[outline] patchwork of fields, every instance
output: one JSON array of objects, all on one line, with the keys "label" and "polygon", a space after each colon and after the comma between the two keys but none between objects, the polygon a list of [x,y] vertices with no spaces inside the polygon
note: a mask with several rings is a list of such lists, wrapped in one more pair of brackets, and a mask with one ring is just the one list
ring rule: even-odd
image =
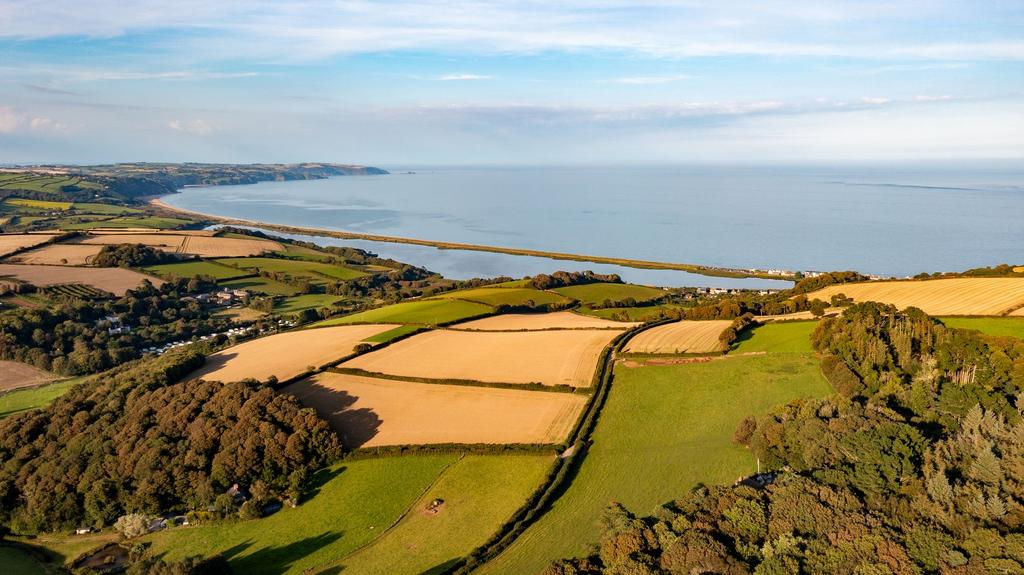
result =
[{"label": "patchwork of fields", "polygon": [[214,237],[203,235],[185,235],[140,233],[134,234],[118,234],[96,233],[75,242],[80,244],[95,245],[122,244],[126,243],[141,244],[172,253],[186,254],[204,257],[221,257],[254,256],[265,252],[284,251],[283,246],[276,242],[255,238],[236,238]]},{"label": "patchwork of fields", "polygon": [[1024,278],[951,278],[915,281],[882,281],[833,285],[807,295],[809,299],[817,298],[828,302],[833,295],[843,294],[857,301],[875,301],[892,304],[901,309],[912,306],[917,307],[931,315],[1004,315],[1012,311],[1019,312],[1024,305]]},{"label": "patchwork of fields", "polygon": [[624,351],[631,353],[658,354],[709,353],[724,351],[725,347],[719,339],[720,334],[731,326],[732,320],[692,321],[685,320],[659,326],[643,331],[628,342]]},{"label": "patchwork of fields", "polygon": [[14,264],[0,264],[0,278],[9,277],[28,282],[38,286],[48,286],[73,283],[89,285],[122,297],[128,290],[137,288],[145,279],[158,286],[164,282],[160,279],[123,268],[96,268],[28,265]]},{"label": "patchwork of fields", "polygon": [[44,243],[51,240],[56,234],[0,234],[0,257],[8,255],[15,251]]}]

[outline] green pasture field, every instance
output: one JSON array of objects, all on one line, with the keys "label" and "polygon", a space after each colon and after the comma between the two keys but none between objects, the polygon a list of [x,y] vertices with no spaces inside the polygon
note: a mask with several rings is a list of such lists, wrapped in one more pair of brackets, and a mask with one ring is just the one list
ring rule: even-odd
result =
[{"label": "green pasture field", "polygon": [[0,573],[7,575],[45,575],[47,572],[32,556],[16,548],[4,545],[0,545]]},{"label": "green pasture field", "polygon": [[83,180],[76,176],[55,175],[16,173],[0,173],[0,189],[26,190],[42,192],[59,193],[63,186],[75,185],[83,189],[103,190],[103,186],[97,183]]},{"label": "green pasture field", "polygon": [[941,317],[940,319],[947,327],[976,330],[985,334],[999,336],[1010,336],[1024,339],[1024,317]]},{"label": "green pasture field", "polygon": [[299,291],[290,285],[267,278],[259,277],[252,277],[246,278],[222,281],[217,282],[219,286],[226,289],[245,289],[254,292],[269,295],[295,296]]},{"label": "green pasture field", "polygon": [[651,514],[659,506],[679,497],[698,484],[729,484],[756,471],[756,462],[747,450],[730,442],[734,430],[745,417],[764,413],[797,397],[821,397],[831,392],[821,373],[816,358],[810,354],[767,354],[725,358],[704,363],[630,368],[619,364],[615,369],[615,380],[593,436],[593,443],[570,487],[537,522],[525,531],[505,552],[477,572],[484,574],[509,574],[540,573],[549,562],[558,558],[586,555],[602,534],[599,520],[608,503],[615,500],[639,515]]},{"label": "green pasture field", "polygon": [[601,283],[555,288],[552,291],[577,300],[586,305],[602,305],[605,301],[618,302],[631,298],[637,302],[647,302],[659,299],[667,295],[663,290],[651,287],[631,284]]},{"label": "green pasture field", "polygon": [[424,328],[420,326],[414,325],[404,325],[367,338],[363,341],[374,343],[387,343],[397,338]]},{"label": "green pasture field", "polygon": [[333,265],[315,261],[257,257],[240,257],[238,258],[225,258],[214,260],[216,263],[246,269],[257,269],[270,272],[282,272],[290,275],[308,277],[323,284],[325,279],[342,280],[354,279],[366,275],[362,272],[338,265]]},{"label": "green pasture field", "polygon": [[0,419],[28,410],[44,407],[65,393],[74,385],[83,381],[85,377],[77,377],[29,388],[18,389],[0,394]]},{"label": "green pasture field", "polygon": [[[450,467],[440,478],[416,503],[412,511],[382,537],[338,563],[342,573],[356,573],[366,575],[414,575],[436,572],[469,553],[488,539],[524,502],[541,483],[553,463],[553,457],[542,455],[486,455],[465,457]],[[427,512],[429,504],[436,499],[444,500],[436,513]]]},{"label": "green pasture field", "polygon": [[486,314],[493,312],[493,308],[482,304],[452,299],[441,299],[439,300],[422,300],[405,302],[365,311],[338,318],[334,318],[318,323],[316,327],[357,323],[394,323],[428,325],[437,325]]},{"label": "green pasture field", "polygon": [[318,309],[327,307],[331,307],[334,303],[344,299],[343,297],[335,295],[319,294],[305,294],[286,297],[276,301],[272,312],[278,314],[293,314],[308,309]]},{"label": "green pasture field", "polygon": [[593,309],[588,307],[582,307],[576,311],[582,314],[607,319],[615,319],[620,320],[623,316],[628,321],[635,321],[644,322],[659,319],[663,317],[663,312],[669,312],[683,309],[683,306],[675,304],[662,304],[657,305],[630,307]]},{"label": "green pasture field", "polygon": [[752,327],[742,332],[732,347],[731,353],[742,353],[765,352],[777,353],[781,352],[798,353],[811,353],[813,350],[811,346],[810,337],[817,325],[817,320],[802,321],[770,322],[766,324]]},{"label": "green pasture field", "polygon": [[72,202],[51,201],[17,198],[8,198],[3,201],[4,206],[11,206],[15,208],[28,208],[36,210],[67,210],[72,206]]},{"label": "green pasture field", "polygon": [[198,275],[209,276],[219,280],[224,280],[250,274],[247,272],[205,260],[190,260],[181,262],[153,265],[142,269],[147,272],[162,277],[192,278]]},{"label": "green pasture field", "polygon": [[190,223],[192,221],[178,218],[158,217],[125,217],[123,218],[118,218],[85,222],[61,226],[62,229],[75,230],[81,230],[99,228],[140,228],[163,229],[174,229]]},{"label": "green pasture field", "polygon": [[509,288],[483,287],[449,292],[435,296],[429,299],[455,299],[486,304],[492,306],[506,305],[513,306],[523,306],[532,301],[534,305],[570,303],[568,299],[552,293],[528,288]]}]

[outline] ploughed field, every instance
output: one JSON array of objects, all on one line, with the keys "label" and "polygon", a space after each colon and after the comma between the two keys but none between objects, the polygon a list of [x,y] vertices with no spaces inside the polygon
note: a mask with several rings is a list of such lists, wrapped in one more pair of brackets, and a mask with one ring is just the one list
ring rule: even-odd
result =
[{"label": "ploughed field", "polygon": [[94,268],[63,266],[47,266],[12,264],[0,264],[0,278],[9,277],[44,287],[62,284],[85,284],[122,297],[128,290],[137,288],[145,279],[158,286],[164,282],[160,279],[131,270],[122,268]]},{"label": "ploughed field", "polygon": [[459,443],[464,444],[485,443],[494,444],[559,443],[565,440],[588,399],[580,394],[503,389],[473,386],[432,384],[364,377],[347,374],[324,372],[288,386],[284,391],[296,396],[304,405],[312,407],[339,432],[345,444],[354,447]]},{"label": "ploughed field", "polygon": [[689,321],[684,320],[648,329],[633,337],[627,344],[624,351],[628,353],[656,354],[709,353],[724,351],[725,347],[719,339],[720,334],[733,323],[729,320]]},{"label": "ploughed field", "polygon": [[948,315],[1024,315],[1024,278],[944,278],[940,279],[913,281],[882,281],[833,285],[807,295],[810,300],[816,298],[828,302],[833,295],[843,294],[857,301],[876,301],[894,305],[899,308],[916,307],[933,316]]}]

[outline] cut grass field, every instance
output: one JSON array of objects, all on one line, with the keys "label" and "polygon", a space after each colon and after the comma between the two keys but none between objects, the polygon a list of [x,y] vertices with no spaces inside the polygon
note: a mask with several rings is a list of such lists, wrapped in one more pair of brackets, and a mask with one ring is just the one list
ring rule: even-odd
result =
[{"label": "cut grass field", "polygon": [[361,312],[338,318],[333,318],[315,325],[326,326],[359,323],[385,323],[431,325],[438,325],[492,313],[493,309],[486,305],[458,300],[439,299],[441,300],[424,300],[404,302]]},{"label": "cut grass field", "polygon": [[80,382],[85,378],[74,378],[34,387],[15,390],[0,395],[0,419],[21,412],[42,407],[48,404],[65,393],[75,384]]},{"label": "cut grass field", "polygon": [[392,328],[391,325],[365,325],[342,326],[313,330],[292,331],[250,340],[217,352],[207,357],[206,364],[190,376],[215,381],[231,382],[251,378],[264,381],[273,375],[281,382],[304,373],[311,367],[316,368],[351,354],[355,346],[367,338]]},{"label": "cut grass field", "polygon": [[999,336],[1010,336],[1024,339],[1024,317],[1008,317],[1004,318],[986,317],[971,318],[957,317],[945,317],[940,319],[947,327],[976,330],[985,334]]},{"label": "cut grass field", "polygon": [[616,330],[561,330],[514,332],[495,332],[439,330],[416,335],[346,362],[341,367],[399,376],[476,381],[494,383],[560,385],[587,387],[591,385],[598,359],[604,347],[620,333]]},{"label": "cut grass field", "polygon": [[559,311],[550,313],[536,314],[504,314],[452,325],[451,329],[489,331],[543,330],[548,329],[626,329],[638,324],[625,322],[619,322],[581,315],[568,311]]},{"label": "cut grass field", "polygon": [[0,264],[0,277],[12,277],[42,287],[60,284],[83,284],[92,286],[122,297],[128,290],[137,288],[145,279],[157,286],[162,285],[163,280],[124,268],[95,268],[9,264]]},{"label": "cut grass field", "polygon": [[429,299],[456,299],[493,306],[507,305],[512,306],[532,306],[552,304],[569,304],[569,299],[550,292],[537,290],[530,288],[507,288],[485,287],[448,292]]},{"label": "cut grass field", "polygon": [[770,354],[719,359],[695,364],[631,368],[617,365],[611,391],[593,436],[593,444],[568,489],[537,522],[527,529],[507,550],[476,573],[516,575],[541,572],[550,561],[558,558],[586,555],[603,532],[598,522],[608,503],[615,500],[639,515],[651,514],[658,506],[683,496],[698,483],[727,484],[756,471],[756,462],[748,451],[731,443],[732,432],[744,417],[759,414],[798,397],[827,396],[830,387],[821,376],[816,358],[808,354]]},{"label": "cut grass field", "polygon": [[733,345],[731,353],[812,353],[810,337],[817,325],[817,321],[794,321],[790,322],[775,322],[754,326],[743,331]]},{"label": "cut grass field", "polygon": [[243,275],[247,275],[251,273],[204,260],[196,260],[149,266],[143,270],[158,276],[168,278],[191,278],[198,275],[212,277],[217,280],[225,280]]},{"label": "cut grass field", "polygon": [[817,298],[827,302],[835,294],[843,294],[857,301],[875,301],[892,304],[901,309],[912,306],[917,307],[934,316],[949,315],[953,316],[974,315],[1003,315],[1024,305],[1024,278],[947,278],[921,281],[882,281],[833,285],[807,295],[809,299]]},{"label": "cut grass field", "polygon": [[323,283],[326,279],[341,280],[349,280],[367,275],[365,273],[345,267],[314,261],[295,260],[276,258],[242,257],[214,260],[219,264],[247,270],[261,270],[271,272],[282,272],[290,275],[308,277],[316,282]]},{"label": "cut grass field", "polygon": [[566,439],[588,399],[584,395],[456,385],[444,385],[371,378],[339,373],[324,372],[288,386],[283,391],[297,397],[305,406],[314,408],[341,436],[345,445],[353,447],[367,447],[456,443],[465,444],[558,444]]},{"label": "cut grass field", "polygon": [[614,302],[622,302],[630,298],[639,303],[653,301],[665,296],[666,294],[663,290],[651,287],[631,284],[601,283],[588,284],[557,288],[551,290],[567,297],[578,300],[585,305],[600,305],[607,301]]},{"label": "cut grass field", "polygon": [[724,351],[725,347],[719,339],[720,334],[731,326],[732,320],[691,321],[686,320],[662,325],[645,330],[630,340],[624,350],[628,353],[655,354],[710,353]]}]

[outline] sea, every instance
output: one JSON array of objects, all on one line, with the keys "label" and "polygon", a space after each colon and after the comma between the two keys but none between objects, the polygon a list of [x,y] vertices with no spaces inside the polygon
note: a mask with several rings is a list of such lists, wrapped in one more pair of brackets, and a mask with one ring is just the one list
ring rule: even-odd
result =
[{"label": "sea", "polygon": [[[1024,264],[1024,166],[1001,164],[978,167],[934,164],[929,166],[785,167],[473,167],[407,168],[383,166],[391,174],[228,186],[187,188],[163,199],[172,206],[220,216],[282,224],[441,241],[725,267],[812,271],[851,270],[888,277],[902,277],[922,272],[953,271],[1001,263]],[[432,270],[455,279],[503,275],[519,277],[563,269],[618,273],[627,281],[651,285],[766,288],[792,285],[776,280],[718,278],[673,271],[636,269],[609,265],[391,243],[315,238],[320,243],[358,247]]]}]

